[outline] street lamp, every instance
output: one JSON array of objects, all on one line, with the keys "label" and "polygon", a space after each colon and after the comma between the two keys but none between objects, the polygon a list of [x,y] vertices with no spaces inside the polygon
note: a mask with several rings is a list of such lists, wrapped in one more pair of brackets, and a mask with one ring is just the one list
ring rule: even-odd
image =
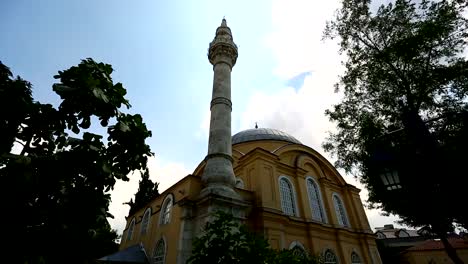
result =
[{"label": "street lamp", "polygon": [[403,161],[401,155],[395,152],[395,148],[398,148],[394,143],[392,139],[395,135],[399,135],[405,130],[401,129],[397,129],[381,136],[377,138],[373,147],[373,156],[372,161],[375,175],[379,177],[380,183],[384,186],[387,191],[402,189],[402,186],[400,180],[400,169]]},{"label": "street lamp", "polygon": [[385,169],[380,175],[380,177],[383,183],[387,190],[392,190],[401,189],[402,187],[400,184],[400,180],[399,178],[398,171],[396,170]]},{"label": "street lamp", "polygon": [[443,118],[443,116],[434,118],[427,120],[422,120],[417,111],[409,109],[404,109],[402,116],[404,127],[388,132],[376,138],[374,145],[373,161],[377,170],[376,172],[387,191],[402,189],[402,185],[400,181],[400,174],[407,175],[411,175],[408,166],[403,165],[412,160],[417,160],[426,162],[428,158],[435,154],[436,148],[436,143],[432,138],[430,132],[426,126],[426,124]]},{"label": "street lamp", "polygon": [[[434,154],[436,150],[435,143],[432,139],[429,130],[427,129],[426,124],[443,118],[443,116],[423,121],[417,111],[405,109],[402,115],[402,119],[404,124],[403,128],[397,129],[389,132],[383,135],[378,138],[377,151],[381,151],[381,165],[383,165],[383,169],[379,174],[381,180],[385,187],[389,191],[402,189],[399,172],[399,168],[410,159],[420,158],[427,159],[427,155]],[[395,143],[392,143],[394,137],[400,137],[399,152],[397,155],[394,151]],[[408,154],[409,152],[414,154],[403,158],[401,152]],[[403,166],[404,169],[403,174],[408,174],[408,170],[407,166]],[[406,137],[407,142],[401,141]],[[382,144],[385,139],[386,144]]]}]

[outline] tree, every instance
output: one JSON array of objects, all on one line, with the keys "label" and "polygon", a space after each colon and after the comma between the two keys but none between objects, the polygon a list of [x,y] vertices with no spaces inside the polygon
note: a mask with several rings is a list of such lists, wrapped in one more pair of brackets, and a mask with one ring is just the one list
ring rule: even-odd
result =
[{"label": "tree", "polygon": [[139,189],[135,195],[135,199],[134,203],[132,198],[128,203],[124,203],[130,205],[129,215],[131,215],[140,209],[146,206],[149,202],[153,200],[159,196],[159,192],[158,187],[159,183],[153,183],[149,177],[149,171],[147,170],[143,173],[141,173],[141,179],[139,182]]},{"label": "tree", "polygon": [[277,251],[270,248],[267,240],[248,230],[246,226],[236,221],[232,215],[219,211],[214,215],[214,219],[206,224],[203,234],[194,241],[192,255],[188,261],[191,264],[199,264],[224,263],[228,264],[239,263],[249,263],[256,264],[260,263],[271,264],[304,264],[308,263],[312,264],[321,263],[319,258],[313,255],[297,254],[292,250],[285,250]]},{"label": "tree", "polygon": [[[438,234],[446,247],[448,254],[455,263],[462,263],[446,239],[447,232],[452,231],[454,222],[468,228],[465,210],[460,210],[459,203],[465,199],[463,190],[467,185],[467,179],[460,174],[468,160],[464,152],[467,146],[468,122],[468,63],[463,53],[467,47],[468,23],[463,13],[467,8],[466,1],[419,1],[397,0],[381,6],[374,13],[370,9],[371,1],[345,0],[333,21],[329,22],[325,30],[325,38],[339,38],[342,53],[346,53],[345,72],[335,87],[344,92],[343,101],[326,111],[329,118],[337,124],[337,130],[328,137],[323,149],[337,156],[337,166],[359,177],[369,191],[369,204],[387,213],[398,215],[405,224],[412,226],[428,226]],[[402,183],[388,190],[379,174],[397,172]]]},{"label": "tree", "polygon": [[[113,70],[111,65],[96,62],[91,59],[85,59],[80,64],[53,76],[60,81],[53,85],[53,90],[60,96],[62,101],[58,107],[34,101],[32,97],[31,84],[19,77],[14,78],[8,67],[0,63],[0,129],[2,136],[0,143],[0,172],[1,200],[5,202],[3,222],[4,234],[9,240],[6,252],[11,253],[20,263],[83,263],[115,251],[117,234],[110,227],[106,217],[112,217],[108,209],[111,198],[109,192],[113,187],[117,179],[128,180],[127,174],[135,170],[145,170],[148,156],[153,155],[145,141],[151,135],[139,114],[128,114],[121,111],[122,105],[130,109],[130,104],[125,98],[126,91],[121,83],[114,84],[111,77]],[[93,131],[106,131],[107,139]],[[14,145],[22,145],[19,151],[11,151]]]}]

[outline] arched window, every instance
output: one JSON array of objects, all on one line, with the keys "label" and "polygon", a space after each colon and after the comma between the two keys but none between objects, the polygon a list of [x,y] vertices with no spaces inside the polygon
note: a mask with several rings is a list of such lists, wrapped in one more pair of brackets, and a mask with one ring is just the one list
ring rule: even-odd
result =
[{"label": "arched window", "polygon": [[294,216],[298,216],[297,211],[297,209],[295,205],[295,199],[294,194],[293,187],[289,180],[286,177],[282,176],[279,180],[280,190],[281,204],[283,212],[288,215]]},{"label": "arched window", "polygon": [[292,248],[292,254],[296,256],[301,257],[301,258],[306,256],[306,251],[302,248],[298,246],[296,246]]},{"label": "arched window", "polygon": [[170,221],[171,211],[173,204],[173,199],[172,194],[170,194],[165,198],[160,214],[160,223],[161,225],[168,224]]},{"label": "arched window", "polygon": [[324,254],[324,264],[336,264],[338,263],[336,255],[330,250],[326,250]]},{"label": "arched window", "polygon": [[312,219],[322,222],[325,222],[325,215],[324,213],[320,190],[318,185],[315,180],[311,177],[308,177],[306,180],[307,190],[310,204],[312,212]]},{"label": "arched window", "polygon": [[164,239],[161,238],[156,245],[153,255],[153,260],[152,264],[164,264],[165,262],[166,245],[165,244]]},{"label": "arched window", "polygon": [[131,240],[132,238],[135,225],[135,218],[133,218],[129,226],[127,233],[127,240]]},{"label": "arched window", "polygon": [[335,209],[336,215],[339,225],[347,227],[349,227],[349,223],[344,206],[342,201],[340,197],[336,194],[337,193],[333,194],[333,201]]},{"label": "arched window", "polygon": [[304,257],[307,256],[307,253],[303,245],[298,241],[293,241],[290,245],[289,249],[291,250],[293,255],[300,257]]},{"label": "arched window", "polygon": [[147,209],[144,214],[141,224],[141,234],[146,234],[146,233],[148,229],[151,213],[151,208],[147,208]]},{"label": "arched window", "polygon": [[354,264],[362,264],[361,260],[358,254],[354,252],[352,252],[351,257],[351,263]]}]

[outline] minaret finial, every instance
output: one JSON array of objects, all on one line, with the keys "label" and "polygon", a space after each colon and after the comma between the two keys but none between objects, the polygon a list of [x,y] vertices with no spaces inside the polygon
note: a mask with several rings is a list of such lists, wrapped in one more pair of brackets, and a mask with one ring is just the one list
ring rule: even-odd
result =
[{"label": "minaret finial", "polygon": [[255,124],[255,129],[258,129],[258,126],[256,121]]},{"label": "minaret finial", "polygon": [[235,65],[238,54],[236,45],[233,40],[231,31],[227,24],[226,20],[224,17],[221,24],[216,30],[216,34],[215,37],[209,46],[208,52],[208,56],[210,63],[214,65],[221,61],[227,64],[232,68]]}]

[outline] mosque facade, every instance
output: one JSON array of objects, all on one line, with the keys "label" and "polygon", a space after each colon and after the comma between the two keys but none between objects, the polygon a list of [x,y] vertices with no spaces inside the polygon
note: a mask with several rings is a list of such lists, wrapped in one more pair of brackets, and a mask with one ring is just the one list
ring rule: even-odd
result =
[{"label": "mosque facade", "polygon": [[331,163],[315,150],[303,144],[293,136],[275,129],[257,128],[242,131],[231,137],[231,84],[230,77],[237,58],[237,47],[234,43],[231,31],[223,18],[221,26],[217,28],[215,38],[210,44],[208,57],[213,67],[214,74],[208,153],[192,174],[186,176],[140,210],[127,217],[127,224],[122,236],[120,250],[123,251],[136,245],[145,253],[151,263],[158,264],[186,263],[191,253],[192,242],[214,211],[221,210],[230,212],[253,230],[267,238],[272,248],[279,249],[288,248],[306,253],[321,254],[327,264],[337,263],[350,264],[365,263],[380,264],[381,262],[373,233],[371,229],[359,195],[360,190],[354,186],[347,183]]}]

